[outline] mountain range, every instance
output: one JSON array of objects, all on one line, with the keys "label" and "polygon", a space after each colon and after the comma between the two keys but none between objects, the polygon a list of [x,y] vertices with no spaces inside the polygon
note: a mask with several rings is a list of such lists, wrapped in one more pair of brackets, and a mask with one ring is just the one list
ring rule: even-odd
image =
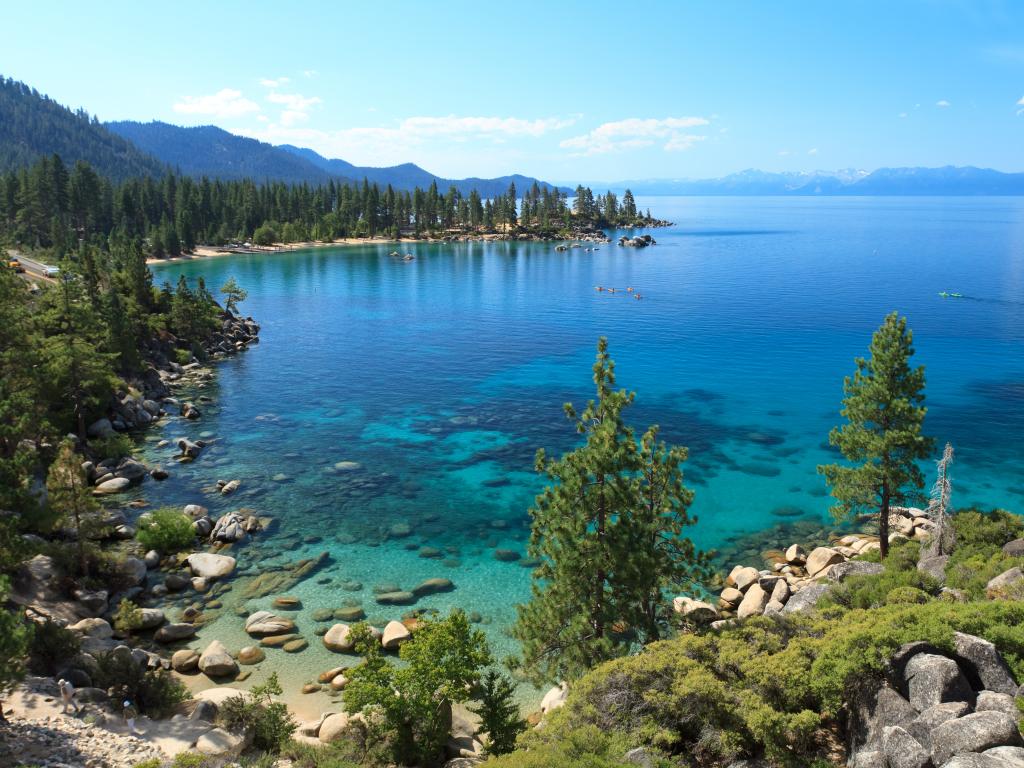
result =
[{"label": "mountain range", "polygon": [[799,173],[793,172],[768,172],[750,169],[718,178],[704,179],[645,179],[589,184],[592,188],[630,189],[636,195],[695,195],[835,196],[939,196],[1024,195],[1024,173],[1007,173],[985,168],[946,166],[937,168],[912,167],[882,168],[871,172],[853,169]]},{"label": "mountain range", "polygon": [[[214,126],[183,127],[155,121],[146,123],[126,121],[101,123],[82,109],[72,111],[23,83],[0,77],[0,172],[27,167],[41,157],[58,153],[67,166],[84,159],[103,175],[117,181],[140,176],[160,176],[173,169],[188,175],[232,180],[243,179],[319,185],[332,181],[354,183],[370,182],[403,190],[428,187],[435,182],[442,193],[454,185],[464,196],[474,189],[485,198],[506,192],[511,182],[522,192],[535,182],[548,189],[555,186],[520,174],[493,178],[444,179],[410,163],[389,167],[360,167],[341,159],[328,159],[311,149],[284,144],[277,146],[234,134]],[[854,169],[793,173],[747,170],[713,179],[639,179],[588,185],[594,189],[631,189],[635,195],[853,195],[876,196],[913,195],[1024,195],[1024,173],[1007,173],[985,168],[947,166],[939,168],[882,168],[871,172]],[[575,182],[558,188],[571,193]]]}]

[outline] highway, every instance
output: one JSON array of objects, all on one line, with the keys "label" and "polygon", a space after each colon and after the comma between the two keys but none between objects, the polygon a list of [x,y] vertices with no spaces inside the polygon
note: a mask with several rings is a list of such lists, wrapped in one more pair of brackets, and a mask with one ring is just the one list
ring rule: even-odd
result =
[{"label": "highway", "polygon": [[36,277],[51,278],[55,277],[55,273],[48,273],[47,270],[51,270],[56,268],[25,256],[17,251],[8,250],[9,258],[18,260],[28,273]]}]

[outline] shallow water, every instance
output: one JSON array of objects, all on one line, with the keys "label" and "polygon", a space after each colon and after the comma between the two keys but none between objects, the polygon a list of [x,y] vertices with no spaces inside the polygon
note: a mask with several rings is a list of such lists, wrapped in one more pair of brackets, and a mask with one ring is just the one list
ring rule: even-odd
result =
[{"label": "shallow water", "polygon": [[[639,393],[631,417],[638,427],[657,422],[667,440],[689,446],[688,483],[696,490],[694,538],[705,548],[784,521],[825,518],[829,504],[814,466],[831,459],[826,433],[837,421],[843,381],[886,313],[895,308],[909,317],[920,362],[928,366],[928,432],[956,447],[954,503],[1024,508],[1024,199],[816,198],[650,198],[639,202],[676,226],[651,232],[659,244],[642,251],[610,245],[558,253],[550,243],[406,244],[415,261],[390,258],[391,244],[215,258],[153,267],[158,281],[203,275],[214,288],[233,274],[250,294],[242,308],[262,324],[261,344],[221,365],[200,422],[170,421],[158,436],[212,434],[218,441],[190,466],[170,463],[171,450],[147,449],[150,461],[163,460],[174,476],[164,483],[147,482],[140,491],[152,504],[199,502],[220,513],[243,505],[276,518],[277,528],[243,548],[270,563],[330,551],[332,562],[290,591],[305,603],[297,618],[311,648],[295,657],[268,650],[275,666],[301,682],[337,661],[312,635],[310,611],[360,599],[371,619],[387,620],[408,609],[375,607],[370,589],[386,581],[408,588],[430,576],[453,579],[456,591],[423,599],[416,606],[478,610],[499,658],[515,649],[504,631],[529,589],[529,569],[494,559],[495,546],[525,552],[529,504],[541,485],[531,469],[535,449],[564,450],[576,439],[560,408],[566,400],[581,404],[591,393],[590,368],[598,335],[608,336],[620,384]],[[214,631],[234,648],[245,643],[240,620],[227,610]],[[218,479],[241,479],[241,491],[225,499],[200,491]],[[442,558],[421,558],[418,546],[441,549]],[[409,537],[388,535],[397,522],[410,525]],[[346,593],[337,585],[355,579],[363,590]],[[941,299],[942,290],[963,292],[964,299]]]}]

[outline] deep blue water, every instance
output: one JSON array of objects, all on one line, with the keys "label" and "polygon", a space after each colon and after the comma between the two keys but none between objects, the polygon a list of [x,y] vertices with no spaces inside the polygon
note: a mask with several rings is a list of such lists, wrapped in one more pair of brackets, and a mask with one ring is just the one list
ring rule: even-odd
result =
[{"label": "deep blue water", "polygon": [[[659,244],[642,251],[610,245],[558,253],[552,244],[518,243],[406,244],[412,263],[388,257],[393,245],[312,249],[282,254],[226,257],[155,266],[158,281],[203,275],[211,288],[233,275],[250,293],[242,309],[262,323],[261,344],[220,366],[211,404],[197,424],[172,421],[162,435],[212,433],[219,441],[192,466],[170,465],[174,478],[142,489],[151,503],[201,501],[220,511],[246,505],[279,519],[280,531],[256,544],[286,558],[326,548],[335,556],[327,575],[365,583],[357,598],[379,619],[368,590],[383,580],[409,587],[425,576],[450,576],[458,589],[421,603],[443,608],[454,603],[485,614],[497,644],[509,647],[501,632],[528,591],[528,569],[492,558],[493,545],[524,550],[529,502],[540,486],[531,469],[536,448],[565,450],[576,438],[561,409],[564,401],[583,403],[591,393],[590,369],[598,336],[607,335],[621,385],[638,393],[631,417],[639,428],[657,422],[667,440],[690,447],[687,480],[696,491],[694,537],[705,547],[780,522],[773,510],[824,520],[829,504],[814,466],[833,457],[824,442],[838,418],[843,381],[887,312],[896,309],[910,318],[919,362],[927,366],[928,433],[955,446],[954,503],[1024,508],[1024,198],[692,198],[647,198],[639,203],[676,226],[651,231]],[[332,606],[348,593],[310,581],[296,590],[310,607]],[[231,477],[243,481],[240,493],[225,500],[200,493],[200,486]],[[448,548],[457,562],[418,557],[414,544]],[[397,540],[385,534],[394,523],[409,523],[414,535]],[[941,299],[942,290],[963,292],[964,299]],[[342,461],[359,463],[356,469],[334,469]],[[595,291],[597,285],[621,289],[615,294]],[[150,449],[151,460],[172,454]]]}]

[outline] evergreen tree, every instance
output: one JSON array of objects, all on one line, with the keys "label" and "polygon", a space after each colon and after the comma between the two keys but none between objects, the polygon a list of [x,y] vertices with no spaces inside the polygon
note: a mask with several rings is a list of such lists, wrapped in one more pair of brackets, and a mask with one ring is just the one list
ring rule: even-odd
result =
[{"label": "evergreen tree", "polygon": [[246,291],[239,286],[234,276],[231,275],[219,291],[225,296],[225,302],[224,306],[226,311],[232,314],[237,314],[238,304],[244,301],[248,295]]},{"label": "evergreen tree", "polygon": [[527,723],[520,715],[519,706],[515,700],[515,686],[508,677],[494,670],[490,670],[482,677],[480,687],[480,704],[471,710],[480,717],[480,730],[488,735],[486,751],[490,755],[497,755],[509,753],[514,749],[517,736],[526,729]]},{"label": "evergreen tree", "polygon": [[652,639],[658,636],[656,620],[662,589],[696,575],[704,562],[689,540],[681,536],[682,529],[695,521],[686,512],[693,495],[683,486],[680,466],[686,453],[656,442],[657,429],[651,427],[639,442],[623,419],[623,411],[634,401],[634,393],[615,389],[614,364],[607,353],[607,341],[602,337],[593,369],[597,395],[579,415],[569,403],[564,410],[586,442],[554,461],[539,450],[535,467],[551,481],[530,511],[533,520],[529,550],[541,563],[534,573],[531,602],[520,607],[514,634],[523,644],[524,671],[537,682],[576,677],[595,664],[626,652],[631,639]]},{"label": "evergreen tree", "polygon": [[72,440],[64,440],[61,444],[56,458],[49,468],[47,479],[48,502],[51,508],[59,517],[72,525],[75,534],[79,573],[88,576],[88,560],[86,555],[85,544],[94,520],[94,516],[99,507],[93,496],[82,466],[82,457],[76,453]]},{"label": "evergreen tree", "polygon": [[829,442],[840,450],[845,458],[858,466],[834,464],[819,466],[817,471],[824,475],[837,502],[832,509],[837,518],[847,518],[859,512],[878,513],[881,557],[887,556],[890,509],[918,495],[924,484],[924,476],[917,462],[931,456],[934,440],[923,435],[925,374],[923,366],[911,368],[910,361],[913,354],[912,333],[907,327],[906,320],[893,311],[872,337],[869,359],[857,358],[854,376],[845,378],[842,414],[847,423],[830,431]]},{"label": "evergreen tree", "polygon": [[[0,694],[5,694],[24,677],[24,659],[27,653],[31,636],[29,628],[19,615],[2,607],[6,604],[9,591],[9,582],[5,576],[0,576]],[[2,705],[0,706],[0,721],[4,721]]]}]

